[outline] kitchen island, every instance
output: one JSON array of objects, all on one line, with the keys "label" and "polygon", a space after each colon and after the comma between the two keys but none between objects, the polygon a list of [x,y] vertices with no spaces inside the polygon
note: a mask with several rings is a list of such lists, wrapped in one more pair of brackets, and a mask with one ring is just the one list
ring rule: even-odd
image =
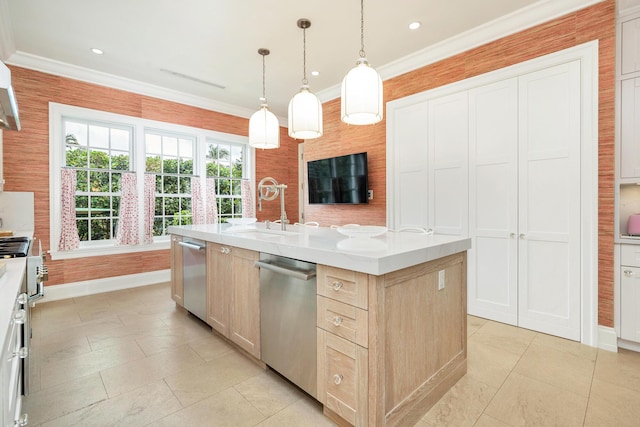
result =
[{"label": "kitchen island", "polygon": [[[466,252],[471,239],[409,232],[387,232],[374,238],[349,238],[332,229],[305,226],[267,229],[264,224],[237,227],[224,224],[169,227],[172,238],[172,295],[177,304],[182,305],[182,259],[176,242],[182,239],[197,239],[207,242],[207,323],[256,360],[260,360],[259,275],[255,262],[263,252],[317,264],[317,398],[324,406],[324,414],[338,423],[360,426],[411,425],[421,418],[466,372],[467,349],[466,336]],[[221,300],[227,312],[214,313]],[[238,254],[225,263],[219,256]]]}]

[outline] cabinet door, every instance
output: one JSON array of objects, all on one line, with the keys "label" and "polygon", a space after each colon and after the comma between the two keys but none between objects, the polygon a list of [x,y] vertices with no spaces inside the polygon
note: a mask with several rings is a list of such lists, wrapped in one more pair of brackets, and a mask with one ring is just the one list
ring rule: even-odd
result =
[{"label": "cabinet door", "polygon": [[470,314],[517,326],[518,285],[517,272],[518,183],[517,179],[518,133],[518,79],[515,78],[469,90],[469,178],[469,233],[473,239],[472,246],[468,253],[469,270],[468,279],[468,310]]},{"label": "cabinet door", "polygon": [[428,108],[428,142],[429,158],[428,162],[429,178],[428,189],[429,225],[436,233],[461,236],[468,235],[468,92],[464,91],[459,93],[430,100]]},{"label": "cabinet door", "polygon": [[255,357],[260,359],[260,308],[259,269],[254,265],[259,258],[258,252],[237,248],[232,248],[232,276],[230,326],[230,333],[229,338],[235,343]]},{"label": "cabinet door", "polygon": [[368,413],[368,350],[344,339],[318,328],[317,330],[318,346],[318,400],[342,418],[355,426],[366,426]]},{"label": "cabinet door", "polygon": [[179,244],[182,240],[181,236],[172,235],[171,238],[170,262],[171,272],[171,295],[173,300],[180,306],[184,306],[183,297],[183,271],[182,252],[182,248]]},{"label": "cabinet door", "polygon": [[621,39],[621,70],[622,74],[626,74],[638,71],[640,71],[640,17],[632,20],[627,21],[622,24]]},{"label": "cabinet door", "polygon": [[581,340],[581,286],[580,253],[581,249],[580,180],[581,101],[580,96],[580,60],[519,76],[519,263],[519,326],[574,340]]},{"label": "cabinet door", "polygon": [[640,177],[640,145],[638,142],[640,139],[640,78],[636,78],[621,81],[621,110],[620,115],[621,119],[620,136],[620,178],[636,178]]},{"label": "cabinet door", "polygon": [[232,284],[232,277],[231,248],[226,246],[213,243],[207,243],[207,291],[208,295],[207,308],[207,323],[214,329],[225,336],[229,337],[229,307],[230,295]]},{"label": "cabinet door", "polygon": [[403,227],[428,227],[428,201],[425,190],[428,186],[428,137],[426,120],[428,116],[428,103],[424,101],[418,101],[405,105],[394,105],[387,108],[388,114],[388,154],[389,170],[394,171],[394,175],[387,180],[391,186],[390,196],[387,204],[388,222],[389,226],[395,229],[399,229]]},{"label": "cabinet door", "polygon": [[620,297],[621,329],[621,338],[630,341],[640,342],[640,268],[622,266],[621,271],[621,293]]}]

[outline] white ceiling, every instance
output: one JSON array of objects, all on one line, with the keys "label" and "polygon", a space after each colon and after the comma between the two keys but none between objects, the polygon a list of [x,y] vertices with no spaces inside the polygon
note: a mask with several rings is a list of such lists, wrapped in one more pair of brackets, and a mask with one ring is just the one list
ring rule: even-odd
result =
[{"label": "white ceiling", "polygon": [[[104,84],[245,116],[258,108],[262,87],[262,58],[256,50],[267,47],[272,53],[266,57],[266,89],[269,106],[281,119],[286,117],[288,101],[299,89],[302,79],[302,30],[295,25],[299,18],[307,18],[313,23],[307,31],[307,73],[317,69],[319,77],[308,76],[310,87],[324,101],[337,97],[342,78],[355,63],[360,47],[360,2],[356,0],[112,0],[0,0],[0,59],[11,64]],[[365,22],[365,50],[369,63],[380,71],[384,79],[524,28],[600,1],[594,0],[366,0],[364,4]],[[223,89],[166,73],[164,69],[223,86]],[[416,20],[423,22],[420,30],[410,31],[407,24]],[[104,55],[98,56],[89,51],[93,46],[104,50]]]}]

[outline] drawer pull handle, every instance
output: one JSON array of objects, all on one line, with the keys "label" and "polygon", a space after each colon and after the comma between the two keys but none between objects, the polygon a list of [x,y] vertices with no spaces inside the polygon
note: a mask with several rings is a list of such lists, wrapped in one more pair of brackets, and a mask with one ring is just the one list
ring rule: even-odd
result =
[{"label": "drawer pull handle", "polygon": [[625,276],[629,277],[633,276],[633,271],[629,270],[624,270],[624,272]]},{"label": "drawer pull handle", "polygon": [[334,382],[337,386],[338,385],[342,382],[343,378],[343,375],[339,374],[335,374],[333,377]]},{"label": "drawer pull handle", "polygon": [[339,316],[335,316],[333,319],[333,324],[336,326],[340,326],[343,320],[343,318]]},{"label": "drawer pull handle", "polygon": [[226,247],[221,247],[221,250],[220,250],[222,254],[230,254],[231,250],[230,248]]},{"label": "drawer pull handle", "polygon": [[333,290],[337,292],[343,287],[343,283],[339,281],[335,281],[337,282],[333,282]]}]

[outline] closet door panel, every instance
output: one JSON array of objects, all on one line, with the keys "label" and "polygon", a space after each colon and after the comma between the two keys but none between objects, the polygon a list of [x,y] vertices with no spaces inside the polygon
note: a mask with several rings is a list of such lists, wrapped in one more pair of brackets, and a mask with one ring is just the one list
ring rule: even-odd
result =
[{"label": "closet door panel", "polygon": [[429,157],[428,161],[429,181],[428,193],[429,203],[429,227],[434,229],[436,233],[452,235],[468,235],[468,102],[467,91],[458,93],[430,100],[428,110],[428,139]]},{"label": "closet door panel", "polygon": [[469,90],[469,132],[470,144],[469,215],[470,235],[474,239],[469,253],[468,296],[468,310],[471,314],[514,325],[517,325],[517,213],[517,158],[518,118],[517,114],[518,86],[517,77]]},{"label": "closet door panel", "polygon": [[389,207],[389,226],[394,229],[405,227],[428,227],[428,198],[425,190],[428,186],[428,174],[427,170],[428,158],[427,110],[428,106],[427,101],[423,101],[390,109],[391,135],[392,140],[389,145],[392,151],[394,176]]},{"label": "closet door panel", "polygon": [[580,61],[569,63],[519,77],[519,311],[519,326],[575,340],[580,340],[580,135]]}]

